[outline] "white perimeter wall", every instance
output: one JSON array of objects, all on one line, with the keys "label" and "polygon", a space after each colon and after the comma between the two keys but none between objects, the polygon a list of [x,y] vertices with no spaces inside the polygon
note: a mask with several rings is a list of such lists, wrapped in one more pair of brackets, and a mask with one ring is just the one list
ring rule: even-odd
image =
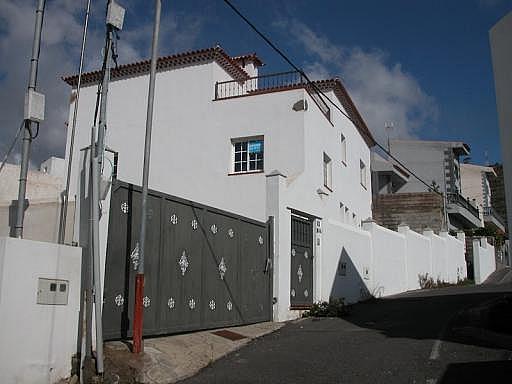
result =
[{"label": "white perimeter wall", "polygon": [[495,251],[492,245],[488,244],[487,240],[484,236],[482,239],[473,239],[473,259],[475,283],[480,284],[484,282],[490,274],[496,270]]},{"label": "white perimeter wall", "polygon": [[420,275],[424,275],[426,273],[431,271],[432,265],[432,248],[430,239],[413,231],[407,226],[399,226],[398,231],[405,237],[406,247],[407,284],[407,290],[411,290],[420,289],[419,279]]},{"label": "white perimeter wall", "polygon": [[[81,257],[82,252],[81,248],[28,240],[0,237],[0,383],[54,383],[62,378],[70,376],[72,355],[76,353],[77,343],[80,285]],[[68,305],[37,305],[38,278],[64,279],[69,281]]]},{"label": "white perimeter wall", "polygon": [[[465,249],[463,236],[457,238],[446,234],[436,235],[430,231],[420,234],[410,230],[408,226],[401,226],[398,233],[382,227],[371,221],[363,222],[363,229],[332,220],[322,220],[321,252],[317,252],[315,265],[317,285],[315,301],[327,300],[331,297],[343,297],[347,303],[353,303],[367,298],[371,295],[378,297],[386,296],[420,288],[419,275],[442,276],[442,280],[454,283],[467,277],[464,253]],[[288,287],[285,294],[279,296],[278,300],[288,300],[289,281],[283,284],[283,290]],[[281,319],[293,317],[292,313],[280,311]],[[282,263],[289,264],[289,257]],[[437,263],[434,271],[433,260]],[[346,268],[340,268],[343,263]]]}]

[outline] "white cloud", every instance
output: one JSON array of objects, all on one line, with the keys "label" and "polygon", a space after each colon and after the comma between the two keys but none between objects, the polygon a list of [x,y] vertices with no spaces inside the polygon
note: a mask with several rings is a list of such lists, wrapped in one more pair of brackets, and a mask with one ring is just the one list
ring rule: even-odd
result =
[{"label": "white cloud", "polygon": [[384,128],[385,122],[394,122],[394,128],[391,134],[393,137],[408,138],[415,137],[420,129],[426,124],[437,119],[438,111],[435,100],[424,91],[416,79],[410,74],[404,71],[400,63],[391,64],[388,55],[381,51],[373,50],[364,50],[358,47],[352,48],[342,47],[334,44],[325,37],[317,34],[304,24],[297,21],[286,23],[281,22],[276,25],[290,29],[311,60],[304,63],[304,70],[314,79],[333,77],[342,74],[343,81],[355,103],[375,137],[382,144],[386,143],[387,135]]},{"label": "white cloud", "polygon": [[[65,122],[68,118],[69,87],[61,80],[61,76],[77,72],[81,43],[84,2],[73,0],[51,0],[46,2],[38,76],[37,89],[46,95],[46,120],[41,124],[39,137],[32,144],[32,160],[36,165],[51,155],[64,156],[66,132]],[[31,0],[0,0],[0,88],[0,157],[4,154],[17,131],[23,114],[23,100],[27,85],[35,15],[35,2]],[[152,31],[152,8],[148,7],[148,15],[137,15],[131,0],[125,0],[128,9],[133,8],[132,12],[127,14],[118,44],[119,64],[142,59],[149,56]],[[202,24],[201,19],[167,15],[168,22],[162,24],[160,39],[160,52],[167,55],[172,47],[178,50],[190,48],[198,37]],[[104,42],[104,28],[102,20],[104,16],[104,5],[93,1],[85,61],[85,70],[99,69],[101,62],[101,54]],[[10,160],[18,159],[19,145]]]}]

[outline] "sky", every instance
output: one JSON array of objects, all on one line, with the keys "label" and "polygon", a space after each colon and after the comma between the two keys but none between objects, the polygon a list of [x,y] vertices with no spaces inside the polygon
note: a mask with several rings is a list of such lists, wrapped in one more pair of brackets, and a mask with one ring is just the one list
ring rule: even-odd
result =
[{"label": "sky", "polygon": [[[512,0],[354,0],[350,1],[304,0],[231,0],[234,4],[301,68],[314,79],[338,77],[343,81],[377,141],[383,144],[387,141],[386,122],[393,122],[392,137],[433,140],[457,140],[469,144],[472,150],[471,162],[479,164],[499,162],[501,157],[488,31],[497,21],[512,10]],[[46,118],[32,147],[31,167],[35,167],[49,156],[64,156],[69,104],[70,88],[61,80],[61,76],[76,73],[78,68],[85,0],[47,0],[38,78],[38,90],[46,95]],[[163,0],[159,52],[163,55],[220,45],[232,56],[255,51],[266,65],[259,71],[268,74],[292,69],[220,0]],[[24,95],[27,86],[35,13],[36,0],[0,0],[0,155],[2,159],[22,120]],[[119,63],[128,63],[149,57],[153,16],[153,2],[149,0],[117,0],[127,10],[118,45]],[[99,69],[105,30],[103,22],[106,1],[93,0],[85,61],[86,70]],[[19,145],[9,162],[19,162]]]}]

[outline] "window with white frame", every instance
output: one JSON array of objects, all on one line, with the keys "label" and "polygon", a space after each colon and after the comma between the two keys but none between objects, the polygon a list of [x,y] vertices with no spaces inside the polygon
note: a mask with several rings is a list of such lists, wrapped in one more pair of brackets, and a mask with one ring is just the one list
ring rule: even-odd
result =
[{"label": "window with white frame", "polygon": [[264,142],[262,138],[254,139],[244,139],[232,139],[233,153],[233,173],[242,173],[262,171],[264,170]]},{"label": "window with white frame", "polygon": [[362,186],[366,189],[367,185],[367,174],[366,167],[365,163],[361,160],[360,161],[360,182]]},{"label": "window with white frame", "polygon": [[347,145],[345,136],[342,133],[341,135],[341,160],[344,165],[346,165],[347,157]]},{"label": "window with white frame", "polygon": [[332,161],[330,157],[325,153],[323,153],[323,178],[324,186],[331,190],[332,190]]}]

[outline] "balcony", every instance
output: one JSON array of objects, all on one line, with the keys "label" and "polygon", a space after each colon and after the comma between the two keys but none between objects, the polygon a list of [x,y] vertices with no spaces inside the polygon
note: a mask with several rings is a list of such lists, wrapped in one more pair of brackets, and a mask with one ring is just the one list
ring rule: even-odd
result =
[{"label": "balcony", "polygon": [[450,223],[454,224],[458,228],[478,228],[483,226],[478,209],[470,200],[457,193],[449,193],[447,196],[447,211],[450,217]]},{"label": "balcony", "polygon": [[219,100],[258,95],[262,94],[303,88],[307,91],[324,116],[330,121],[331,115],[330,107],[315,87],[309,84],[299,72],[295,71],[291,71],[254,77],[251,77],[243,81],[236,80],[219,82],[215,83],[215,100]]},{"label": "balcony", "polygon": [[484,218],[484,222],[489,225],[495,229],[504,233],[506,230],[506,224],[504,219],[491,207],[484,207],[483,210]]}]

